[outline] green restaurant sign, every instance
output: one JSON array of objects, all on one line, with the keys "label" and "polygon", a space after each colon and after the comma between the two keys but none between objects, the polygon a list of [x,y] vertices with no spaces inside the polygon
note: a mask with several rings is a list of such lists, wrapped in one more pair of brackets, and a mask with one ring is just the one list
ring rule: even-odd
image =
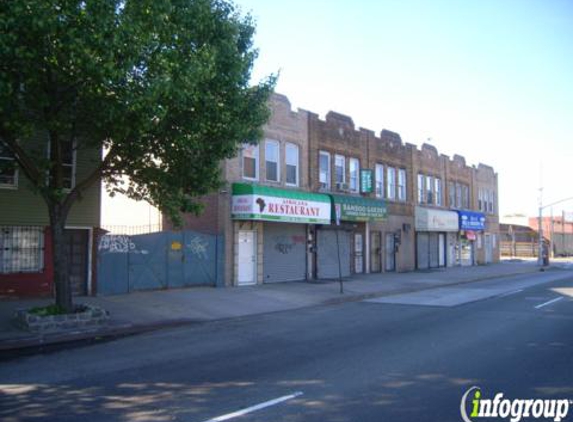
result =
[{"label": "green restaurant sign", "polygon": [[338,212],[340,221],[358,221],[362,222],[371,221],[382,221],[387,219],[387,208],[385,202],[381,200],[377,200],[359,197],[338,195],[331,195],[333,202],[333,220],[338,221],[336,214]]},{"label": "green restaurant sign", "polygon": [[369,193],[373,192],[373,171],[369,169],[363,169],[360,171],[361,193]]}]

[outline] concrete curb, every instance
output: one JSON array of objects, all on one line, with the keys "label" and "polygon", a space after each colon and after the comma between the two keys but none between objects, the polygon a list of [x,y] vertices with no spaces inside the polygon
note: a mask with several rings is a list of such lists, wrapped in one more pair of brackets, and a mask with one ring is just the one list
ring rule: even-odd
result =
[{"label": "concrete curb", "polygon": [[[290,309],[265,312],[249,315],[221,318],[210,320],[186,319],[174,319],[142,324],[126,323],[84,331],[80,331],[39,336],[34,336],[4,340],[0,341],[0,359],[10,356],[15,356],[19,351],[25,353],[41,352],[45,349],[76,343],[82,343],[100,340],[105,340],[150,332],[168,328],[175,328],[188,325],[209,322],[222,321],[243,318],[255,315],[271,314],[277,312],[287,312],[291,310],[321,306],[332,306],[352,302],[357,302],[368,299],[379,298],[430,290],[438,288],[463,285],[483,281],[507,278],[526,274],[530,274],[541,271],[536,268],[513,273],[498,275],[483,276],[461,281],[440,283],[429,286],[418,286],[396,290],[390,292],[346,293],[340,297],[328,299],[311,305],[307,305]],[[546,270],[559,271],[559,268],[549,268]]]}]

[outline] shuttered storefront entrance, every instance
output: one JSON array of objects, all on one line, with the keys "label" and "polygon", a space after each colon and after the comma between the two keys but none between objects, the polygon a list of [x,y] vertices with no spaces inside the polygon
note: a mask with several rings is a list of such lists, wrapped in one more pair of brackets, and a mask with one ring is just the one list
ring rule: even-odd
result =
[{"label": "shuttered storefront entrance", "polygon": [[265,223],[264,225],[263,282],[268,283],[306,280],[306,225],[302,224]]},{"label": "shuttered storefront entrance", "polygon": [[416,238],[417,269],[423,269],[443,267],[446,265],[445,256],[445,235],[442,233],[429,232],[431,233],[417,233]]},{"label": "shuttered storefront entrance", "polygon": [[329,279],[338,278],[339,274],[339,269],[338,256],[340,256],[340,268],[342,277],[346,277],[350,276],[350,265],[351,233],[343,230],[338,230],[339,252],[337,246],[337,238],[335,230],[317,230],[317,279]]}]

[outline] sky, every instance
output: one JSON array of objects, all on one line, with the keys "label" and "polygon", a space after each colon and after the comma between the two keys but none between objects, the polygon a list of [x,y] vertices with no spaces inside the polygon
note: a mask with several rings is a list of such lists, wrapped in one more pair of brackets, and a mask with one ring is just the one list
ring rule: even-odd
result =
[{"label": "sky", "polygon": [[[310,110],[323,117],[331,110],[351,116],[356,126],[380,132],[383,128],[400,133],[402,140],[419,146],[429,140],[443,155],[464,155],[469,165],[489,164],[498,172],[500,216],[517,213],[536,216],[539,204],[539,188],[543,185],[543,203],[547,204],[573,197],[573,0],[234,0],[242,15],[248,13],[255,19],[257,30],[253,43],[260,52],[251,76],[253,84],[271,74],[280,73],[276,91],[288,96],[294,108]],[[116,197],[112,202],[104,194],[102,224],[156,224],[160,216],[145,203],[135,203]],[[572,200],[553,207],[553,215],[573,211]],[[130,209],[128,213],[117,212],[119,208]],[[548,206],[543,215],[552,214]]]},{"label": "sky", "polygon": [[[469,165],[481,163],[492,165],[499,175],[500,214],[523,213],[531,216],[538,214],[539,188],[543,185],[543,204],[573,197],[573,0],[431,0],[287,0],[235,0],[242,13],[250,13],[256,22],[257,30],[254,41],[259,53],[253,72],[253,83],[279,71],[279,78],[276,91],[288,96],[293,106],[313,111],[323,117],[331,110],[351,116],[356,126],[378,131],[384,128],[400,133],[403,141],[419,145],[430,140],[440,153],[464,155]],[[554,214],[573,210],[572,200],[553,207]]]}]

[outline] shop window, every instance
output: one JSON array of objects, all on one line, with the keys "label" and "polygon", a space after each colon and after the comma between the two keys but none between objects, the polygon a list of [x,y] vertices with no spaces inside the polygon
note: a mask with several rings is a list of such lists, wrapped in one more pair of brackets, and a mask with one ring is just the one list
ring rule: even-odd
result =
[{"label": "shop window", "polygon": [[286,184],[294,186],[298,186],[299,182],[299,150],[298,146],[293,144],[287,143],[285,147],[286,165]]},{"label": "shop window", "polygon": [[280,168],[279,166],[280,152],[279,150],[280,146],[279,142],[271,140],[265,140],[265,158],[266,180],[269,181],[280,182]]},{"label": "shop window", "polygon": [[0,274],[15,273],[24,273],[41,272],[44,267],[44,240],[43,229],[38,227],[20,227],[0,226]]},{"label": "shop window", "polygon": [[242,150],[242,165],[243,179],[258,180],[259,156],[259,145],[244,144]]}]

